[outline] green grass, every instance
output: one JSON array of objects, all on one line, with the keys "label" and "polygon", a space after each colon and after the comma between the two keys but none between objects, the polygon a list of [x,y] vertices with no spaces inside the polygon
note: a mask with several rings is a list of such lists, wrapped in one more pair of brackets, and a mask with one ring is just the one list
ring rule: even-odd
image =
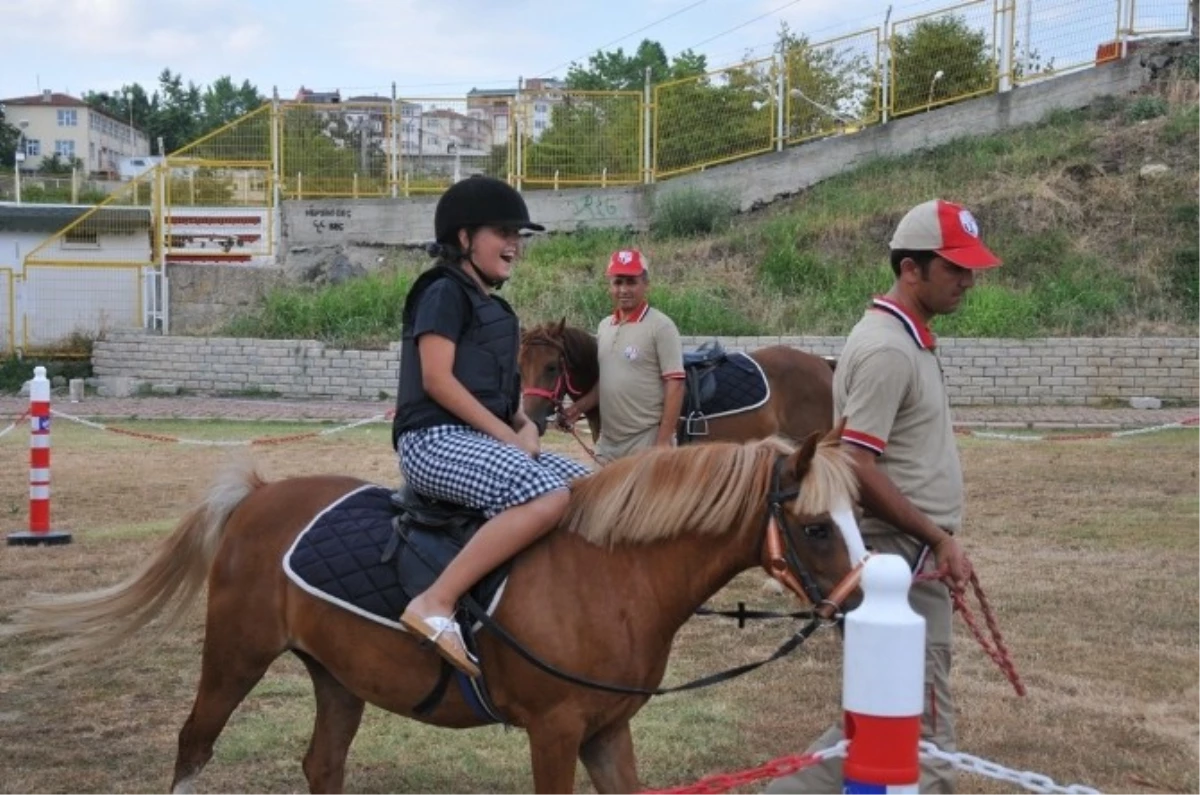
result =
[{"label": "green grass", "polygon": [[272,291],[258,310],[234,319],[222,331],[229,336],[265,338],[311,339],[333,344],[354,342],[358,348],[384,348],[391,341],[399,339],[404,299],[416,276],[413,269],[397,269],[389,272],[379,272],[324,288],[306,287],[286,287]]},{"label": "green grass", "polygon": [[[513,303],[525,326],[566,317],[570,323],[592,328],[612,307],[602,272],[611,252],[622,246],[639,246],[651,262],[651,299],[688,335],[844,334],[852,327],[870,296],[891,286],[886,244],[897,221],[910,206],[935,196],[957,200],[976,210],[989,245],[1004,259],[1004,267],[982,273],[957,315],[939,318],[935,330],[944,335],[1003,337],[1137,335],[1149,326],[1159,333],[1193,336],[1199,312],[1197,150],[1200,145],[1196,102],[1147,93],[1134,98],[1102,98],[1081,111],[1053,111],[1038,123],[989,136],[959,139],[938,148],[901,157],[876,158],[763,212],[734,217],[731,197],[688,190],[664,193],[654,204],[649,233],[594,229],[533,239],[502,294]],[[228,325],[225,334],[278,338],[312,338],[353,347],[378,347],[398,338],[403,297],[419,269],[411,262],[368,277],[326,289],[290,288],[274,292],[259,311]],[[1169,163],[1172,170],[1149,186],[1139,181],[1138,170],[1147,162]]]}]

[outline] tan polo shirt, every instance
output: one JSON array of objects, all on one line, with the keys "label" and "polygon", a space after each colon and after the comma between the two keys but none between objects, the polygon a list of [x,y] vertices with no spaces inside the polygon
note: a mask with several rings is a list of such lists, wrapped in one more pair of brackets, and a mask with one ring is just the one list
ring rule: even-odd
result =
[{"label": "tan polo shirt", "polygon": [[[963,478],[941,366],[935,350],[936,340],[924,325],[891,300],[879,296],[850,333],[836,368],[834,382],[834,418],[847,418],[842,440],[877,452],[877,463],[905,497],[941,528],[958,533],[963,523]],[[896,532],[894,528],[869,515],[860,527],[865,535]]]},{"label": "tan polo shirt", "polygon": [[662,416],[665,379],[684,379],[681,338],[673,321],[660,311],[645,305],[622,319],[615,314],[602,320],[598,326],[599,406],[602,418],[601,435],[597,445],[597,454],[611,460],[653,445]]}]

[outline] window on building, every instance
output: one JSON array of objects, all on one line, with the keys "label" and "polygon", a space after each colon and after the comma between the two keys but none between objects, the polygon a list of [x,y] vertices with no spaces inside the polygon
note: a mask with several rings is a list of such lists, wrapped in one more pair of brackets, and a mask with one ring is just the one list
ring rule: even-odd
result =
[{"label": "window on building", "polygon": [[548,107],[545,103],[536,103],[534,106],[535,113],[544,114],[548,111]]},{"label": "window on building", "polygon": [[505,115],[497,115],[493,117],[494,124],[493,125],[495,131],[499,133],[507,132],[508,128],[508,117]]},{"label": "window on building", "polygon": [[95,229],[85,228],[80,226],[76,226],[65,231],[63,240],[66,247],[79,248],[98,248],[98,233]]},{"label": "window on building", "polygon": [[40,139],[31,139],[27,138],[25,141],[25,153],[27,157],[38,157],[41,153]]},{"label": "window on building", "polygon": [[542,131],[546,129],[546,121],[538,119],[534,121],[534,129],[538,131]]},{"label": "window on building", "polygon": [[59,109],[57,112],[57,120],[58,126],[74,127],[77,126],[77,109]]},{"label": "window on building", "polygon": [[73,159],[75,156],[75,141],[59,139],[55,141],[55,153],[65,159]]}]

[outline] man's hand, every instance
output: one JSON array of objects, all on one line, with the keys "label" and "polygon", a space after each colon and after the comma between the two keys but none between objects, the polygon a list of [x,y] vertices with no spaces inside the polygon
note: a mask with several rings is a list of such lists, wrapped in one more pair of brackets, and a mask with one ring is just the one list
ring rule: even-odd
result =
[{"label": "man's hand", "polygon": [[937,561],[937,574],[953,590],[957,592],[964,591],[970,580],[973,570],[973,566],[958,540],[954,536],[947,534],[932,549]]},{"label": "man's hand", "polygon": [[570,429],[584,412],[580,408],[578,403],[573,402],[569,406],[563,407],[559,413],[559,424],[565,429]]}]

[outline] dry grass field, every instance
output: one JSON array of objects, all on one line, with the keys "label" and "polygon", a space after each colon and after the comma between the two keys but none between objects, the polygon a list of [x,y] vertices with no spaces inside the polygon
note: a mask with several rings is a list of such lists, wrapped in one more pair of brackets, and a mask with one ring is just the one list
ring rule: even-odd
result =
[{"label": "dry grass field", "polygon": [[[969,491],[966,542],[1029,693],[1020,699],[959,621],[954,676],[960,719],[960,749],[1015,769],[1042,772],[1061,784],[1082,783],[1110,792],[1194,792],[1198,791],[1198,520],[1196,432],[1179,431],[1132,438],[1061,442],[961,441]],[[23,638],[0,645],[0,792],[153,792],[169,786],[177,733],[188,713],[198,674],[202,624],[198,609],[183,629],[164,637],[151,637],[124,657],[32,675],[21,674],[39,644]],[[0,620],[29,591],[78,591],[116,582],[145,557],[203,490],[228,452],[219,448],[157,443],[60,423],[54,425],[53,524],[74,534],[72,546],[52,548],[0,547]],[[633,722],[644,785],[669,788],[710,773],[741,770],[799,750],[839,714],[840,646],[835,634],[821,633],[795,655],[729,684],[653,700]],[[370,708],[350,755],[346,788],[362,792],[526,792],[531,785],[524,735],[496,727],[460,732],[435,729]],[[198,784],[202,791],[281,792],[306,790],[299,762],[308,740],[314,706],[303,666],[285,656],[234,714]],[[344,433],[251,450],[263,473],[272,478],[319,472],[348,473],[386,484],[397,480],[384,426],[369,426]],[[743,630],[720,618],[696,617],[680,633],[666,684],[767,655],[788,635],[791,625],[764,621]],[[8,532],[25,528],[28,456],[23,432],[0,439],[0,511]],[[178,437],[225,439],[277,436],[313,428],[272,424],[142,422],[126,426]],[[761,590],[762,575],[747,572],[716,597],[714,605],[788,609],[791,602]],[[965,774],[958,785],[964,792],[1016,792],[1010,784]],[[562,436],[552,446],[574,453]]]}]

